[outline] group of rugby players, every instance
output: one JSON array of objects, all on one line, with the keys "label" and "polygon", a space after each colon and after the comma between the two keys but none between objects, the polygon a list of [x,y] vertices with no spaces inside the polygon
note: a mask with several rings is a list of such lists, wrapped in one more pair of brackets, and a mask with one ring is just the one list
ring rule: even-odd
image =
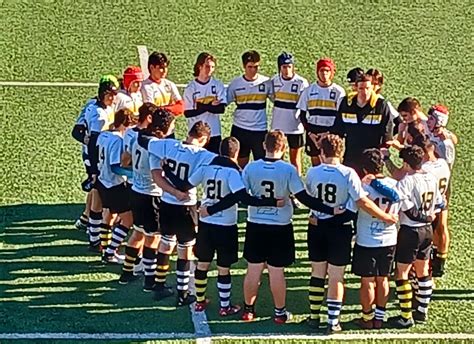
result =
[{"label": "group of rugby players", "polygon": [[[91,251],[101,253],[103,263],[124,263],[119,283],[126,284],[137,278],[137,266],[143,266],[145,292],[153,292],[157,301],[175,294],[166,283],[171,254],[177,250],[176,276],[177,306],[193,304],[197,312],[204,311],[209,301],[206,296],[208,270],[216,254],[218,271],[217,284],[221,316],[236,315],[242,308],[231,302],[231,266],[238,261],[238,206],[248,206],[243,255],[248,264],[244,285],[242,320],[251,321],[256,317],[255,306],[262,273],[267,268],[275,308],[274,321],[282,325],[292,317],[286,309],[286,283],[283,269],[295,261],[295,243],[292,222],[294,207],[310,207],[307,241],[311,272],[309,279],[309,327],[320,329],[320,310],[325,297],[328,311],[327,334],[341,331],[340,314],[344,298],[344,272],[352,260],[352,272],[361,277],[360,298],[363,316],[355,321],[363,329],[378,329],[384,326],[385,310],[389,295],[389,278],[395,265],[394,277],[401,313],[390,321],[393,326],[407,328],[426,320],[433,287],[432,277],[442,277],[449,243],[447,207],[456,136],[446,129],[449,111],[442,105],[431,106],[426,116],[415,98],[405,98],[396,109],[381,95],[383,76],[379,70],[355,68],[348,73],[349,93],[333,82],[336,69],[333,60],[326,58],[316,61],[316,81],[311,84],[296,73],[292,54],[282,53],[277,60],[278,73],[271,79],[259,74],[260,57],[257,51],[247,51],[242,57],[244,72],[226,87],[212,76],[216,67],[216,59],[208,53],[200,53],[194,67],[194,79],[185,87],[183,99],[174,83],[167,79],[169,60],[164,53],[153,52],[148,59],[149,77],[145,79],[141,68],[133,66],[126,69],[120,82],[111,74],[101,78],[97,97],[87,101],[72,132],[73,137],[83,144],[83,157],[89,177],[81,184],[87,195],[86,209],[75,226],[87,228]],[[230,103],[235,103],[231,136],[222,139],[221,118]],[[187,118],[188,134],[184,139],[174,139],[175,117],[183,114]],[[301,178],[303,146],[313,166],[307,171],[304,184]],[[272,101],[271,130],[267,131],[267,100]],[[397,167],[389,155],[398,149],[403,165]],[[124,260],[116,252],[128,236]],[[193,269],[195,294],[189,291],[189,284]],[[202,199],[198,208],[197,189],[202,186]],[[195,256],[197,260],[195,270],[190,267]],[[283,160],[289,146],[289,162]]]}]

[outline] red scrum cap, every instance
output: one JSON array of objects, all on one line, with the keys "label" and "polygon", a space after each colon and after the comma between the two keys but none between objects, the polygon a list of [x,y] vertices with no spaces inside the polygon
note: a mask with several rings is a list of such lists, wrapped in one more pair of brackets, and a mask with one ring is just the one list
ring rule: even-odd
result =
[{"label": "red scrum cap", "polygon": [[449,119],[449,112],[446,106],[439,104],[433,106],[429,109],[428,114],[429,116],[434,118],[436,123],[435,126],[440,127],[446,127]]},{"label": "red scrum cap", "polygon": [[140,67],[136,66],[130,66],[124,71],[123,78],[123,83],[126,90],[128,90],[131,84],[135,81],[143,81],[143,74]]},{"label": "red scrum cap", "polygon": [[316,68],[318,72],[321,68],[325,67],[329,68],[332,72],[334,74],[336,70],[336,68],[335,64],[333,60],[329,58],[323,58],[319,60],[318,60],[316,64]]}]

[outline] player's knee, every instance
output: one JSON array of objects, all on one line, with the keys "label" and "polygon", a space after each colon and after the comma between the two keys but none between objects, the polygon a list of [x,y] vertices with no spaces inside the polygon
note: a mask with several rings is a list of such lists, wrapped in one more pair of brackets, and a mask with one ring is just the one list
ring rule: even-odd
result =
[{"label": "player's knee", "polygon": [[144,240],[145,244],[147,247],[156,248],[159,246],[161,235],[158,233],[154,233],[152,234],[144,235]]},{"label": "player's knee", "polygon": [[178,256],[180,259],[184,259],[189,260],[193,258],[193,250],[194,240],[190,241],[181,243],[178,243],[177,248]]},{"label": "player's knee", "polygon": [[[210,264],[212,263],[208,262],[198,262],[197,264],[197,268],[200,270],[205,270],[205,271],[209,270]],[[226,268],[224,268],[218,267],[218,270],[219,274],[228,274],[228,270],[230,269],[227,269],[227,273],[220,273],[224,270],[221,270]]]},{"label": "player's knee", "polygon": [[170,254],[172,253],[174,248],[176,245],[176,238],[173,236],[171,236],[165,235],[161,237],[161,240],[159,246],[159,252],[165,254]]},{"label": "player's knee", "polygon": [[133,224],[133,218],[132,213],[131,211],[127,211],[119,214],[121,221],[121,223],[124,227],[131,228]]}]

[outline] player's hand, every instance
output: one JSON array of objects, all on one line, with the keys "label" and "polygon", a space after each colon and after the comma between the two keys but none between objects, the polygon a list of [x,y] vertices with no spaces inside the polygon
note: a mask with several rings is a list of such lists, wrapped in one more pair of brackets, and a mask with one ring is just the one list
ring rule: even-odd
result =
[{"label": "player's hand", "polygon": [[96,174],[92,174],[91,177],[92,184],[95,184],[97,180],[97,175]]},{"label": "player's hand", "polygon": [[187,192],[183,192],[178,190],[177,189],[174,195],[177,199],[178,200],[182,202],[185,202],[190,200],[189,194]]},{"label": "player's hand", "polygon": [[394,214],[387,214],[387,215],[383,221],[391,225],[397,223],[399,219],[398,215]]},{"label": "player's hand", "polygon": [[308,135],[309,137],[318,148],[319,145],[320,136],[319,134],[311,133],[311,131]]},{"label": "player's hand", "polygon": [[427,216],[427,219],[429,223],[431,223],[435,221],[436,217],[436,216],[435,214],[431,214]]},{"label": "player's hand", "polygon": [[167,159],[163,159],[160,161],[160,165],[163,169],[164,166],[168,164],[168,163]]},{"label": "player's hand", "polygon": [[199,214],[201,218],[202,218],[210,216],[207,210],[207,207],[204,207],[202,205],[199,209]]},{"label": "player's hand", "polygon": [[285,206],[286,203],[284,199],[277,199],[276,207],[277,205],[277,207],[281,207]]},{"label": "player's hand", "polygon": [[339,215],[345,212],[346,210],[345,208],[341,207],[335,207],[334,210],[334,215]]},{"label": "player's hand", "polygon": [[375,177],[373,174],[367,174],[366,176],[361,179],[363,180],[361,180],[363,184],[369,185],[372,181],[373,179],[374,181]]},{"label": "player's hand", "polygon": [[313,215],[310,215],[309,220],[309,224],[314,225],[312,226],[317,226],[318,222],[317,219],[318,218]]},{"label": "player's hand", "polygon": [[404,145],[402,144],[397,140],[389,140],[391,141],[387,141],[386,144],[387,145],[394,148],[398,150],[402,150],[400,149],[404,148]]},{"label": "player's hand", "polygon": [[88,145],[90,138],[90,136],[89,135],[85,135],[84,138],[84,144],[87,145]]},{"label": "player's hand", "polygon": [[216,106],[220,104],[221,102],[217,99],[216,99],[212,101],[211,105]]}]

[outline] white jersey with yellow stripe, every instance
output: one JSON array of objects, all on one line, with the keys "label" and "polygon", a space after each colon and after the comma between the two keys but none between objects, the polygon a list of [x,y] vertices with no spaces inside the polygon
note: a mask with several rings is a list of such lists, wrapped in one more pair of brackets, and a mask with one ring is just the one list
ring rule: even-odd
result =
[{"label": "white jersey with yellow stripe", "polygon": [[161,79],[159,83],[152,80],[153,79],[147,78],[142,84],[141,88],[142,98],[143,102],[147,102],[155,104],[157,106],[165,106],[170,105],[178,101],[182,100],[182,98],[175,83],[167,79]]},{"label": "white jersey with yellow stripe", "polygon": [[271,126],[272,130],[280,130],[287,134],[301,134],[305,131],[299,118],[300,114],[300,110],[297,107],[298,100],[303,92],[309,85],[308,81],[304,78],[296,74],[295,74],[293,78],[288,80],[283,78],[279,73],[271,79],[272,83],[272,95],[271,97],[274,103],[272,114],[272,121]]},{"label": "white jersey with yellow stripe", "polygon": [[[184,91],[184,106],[185,110],[195,110],[198,103],[209,104],[216,100],[226,105],[227,101],[226,91],[224,85],[221,81],[211,78],[208,82],[204,84],[195,79],[187,85]],[[187,119],[188,129],[191,129],[194,124],[199,121],[203,121],[209,125],[211,129],[211,137],[217,136],[221,136],[221,125],[220,118],[221,114],[217,114],[209,112],[206,112],[198,116]]]},{"label": "white jersey with yellow stripe", "polygon": [[232,81],[228,87],[227,92],[227,105],[235,101],[236,107],[233,116],[233,125],[234,125],[240,128],[252,131],[263,131],[267,130],[266,101],[271,94],[271,82],[268,77],[259,74],[256,79],[252,81],[247,80],[244,76],[239,76]]},{"label": "white jersey with yellow stripe", "polygon": [[136,118],[139,114],[139,108],[143,105],[143,100],[141,92],[130,93],[124,90],[120,90],[117,94],[114,103],[114,108],[115,112],[123,109],[127,109],[133,113]]},{"label": "white jersey with yellow stripe", "polygon": [[339,105],[346,94],[344,89],[340,86],[334,83],[329,86],[325,87],[320,86],[317,82],[315,82],[305,89],[298,102],[297,107],[299,109],[306,112],[306,119],[309,124],[315,127],[321,132],[334,126]]}]

